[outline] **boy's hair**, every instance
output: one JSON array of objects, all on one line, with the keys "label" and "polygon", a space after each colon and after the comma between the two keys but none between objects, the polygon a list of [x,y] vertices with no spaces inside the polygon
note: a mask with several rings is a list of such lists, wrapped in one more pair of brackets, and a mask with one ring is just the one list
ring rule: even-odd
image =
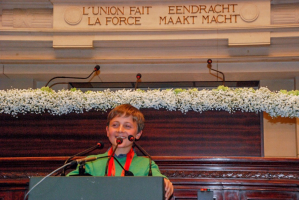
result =
[{"label": "boy's hair", "polygon": [[127,117],[132,116],[134,122],[137,122],[138,128],[138,134],[142,129],[143,131],[144,125],[144,116],[141,111],[136,108],[133,106],[129,104],[123,104],[116,107],[112,110],[109,113],[107,119],[107,126],[109,126],[110,121],[115,117],[120,116],[118,117],[123,116]]}]

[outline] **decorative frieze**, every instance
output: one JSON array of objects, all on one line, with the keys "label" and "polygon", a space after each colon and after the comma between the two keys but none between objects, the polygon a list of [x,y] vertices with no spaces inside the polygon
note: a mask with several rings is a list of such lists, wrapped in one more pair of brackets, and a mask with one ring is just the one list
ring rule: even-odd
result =
[{"label": "decorative frieze", "polygon": [[298,24],[299,22],[299,3],[295,3],[297,4],[276,4],[271,6],[271,24]]},{"label": "decorative frieze", "polygon": [[28,172],[20,171],[18,172],[0,172],[0,180],[3,179],[20,179],[29,178],[35,176],[45,176],[49,174],[50,172],[49,173],[41,172]]},{"label": "decorative frieze", "polygon": [[2,17],[2,25],[3,27],[24,28],[52,28],[53,26],[53,10],[51,9],[6,9],[8,10],[3,10]]},{"label": "decorative frieze", "polygon": [[165,175],[170,178],[200,178],[227,179],[272,179],[270,180],[279,179],[284,179],[299,180],[299,172],[276,172],[254,171],[191,171],[187,170],[183,171],[171,170],[161,170],[161,172]]},{"label": "decorative frieze", "polygon": [[100,2],[96,3],[86,2],[74,5],[58,4],[54,4],[54,12],[55,28],[76,28],[114,30],[122,30],[126,29],[131,30],[159,30],[195,28],[195,29],[206,28],[219,28],[236,27],[260,26],[269,25],[270,9],[270,1],[251,1],[250,3],[242,1],[231,1],[227,2],[209,1],[202,1],[198,2],[190,1],[185,1],[181,3],[175,2],[152,2],[145,4],[140,2],[130,3],[115,3],[117,2],[106,3]]},{"label": "decorative frieze", "polygon": [[[273,180],[299,180],[299,172],[276,172],[254,171],[199,171],[179,170],[161,170],[162,174],[170,178],[174,178],[203,179],[207,178],[216,179],[254,179],[258,180],[262,179]],[[42,172],[28,172],[21,171],[17,172],[0,172],[0,179],[10,179],[29,178],[33,176],[45,176],[50,173]]]}]

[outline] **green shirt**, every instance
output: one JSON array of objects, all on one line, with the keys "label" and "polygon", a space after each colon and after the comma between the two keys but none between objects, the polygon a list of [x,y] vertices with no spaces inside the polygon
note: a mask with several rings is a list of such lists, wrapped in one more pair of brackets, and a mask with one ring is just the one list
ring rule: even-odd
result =
[{"label": "green shirt", "polygon": [[[105,152],[107,153],[90,156],[87,157],[97,157],[98,159],[94,161],[88,162],[85,165],[85,173],[89,174],[93,176],[105,176],[106,162],[107,164],[108,159],[107,154],[108,156],[108,152]],[[135,153],[129,169],[134,175],[135,176],[148,176],[149,168],[149,158],[139,156]],[[166,178],[164,175],[162,175],[157,165],[153,160],[152,162],[152,176],[160,176]],[[122,170],[123,170],[119,164],[115,160],[115,176],[121,176]],[[126,161],[126,156],[122,156],[122,157],[116,159],[122,164],[120,165],[124,166]],[[77,169],[69,173],[67,176],[78,175],[79,175],[79,167],[78,165]],[[101,158],[101,157],[105,157],[106,158]]]}]

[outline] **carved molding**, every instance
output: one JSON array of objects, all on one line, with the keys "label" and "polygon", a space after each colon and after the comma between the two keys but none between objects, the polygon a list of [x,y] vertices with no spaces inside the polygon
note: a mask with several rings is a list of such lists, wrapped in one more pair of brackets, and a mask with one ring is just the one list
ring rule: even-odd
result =
[{"label": "carved molding", "polygon": [[170,178],[212,178],[217,179],[219,178],[230,179],[278,179],[299,180],[299,172],[267,172],[257,171],[259,172],[253,171],[185,171],[165,170],[166,171],[161,170],[161,172],[165,175]]},{"label": "carved molding", "polygon": [[47,173],[49,172],[0,172],[0,179],[25,179],[29,178],[33,176],[45,176],[49,174],[51,172]]},{"label": "carved molding", "polygon": [[[259,172],[253,171],[187,171],[165,170],[161,170],[162,174],[163,174],[170,178],[191,178],[198,179],[202,178],[225,179],[253,179],[257,180],[259,179],[276,180],[274,179],[281,180],[299,180],[299,172],[265,172],[257,171]],[[29,178],[33,176],[45,176],[49,173],[45,172],[0,172],[0,179],[20,179]]]},{"label": "carved molding", "polygon": [[297,3],[295,4],[284,4],[272,5],[271,8],[271,24],[294,24],[299,23],[299,4]]}]

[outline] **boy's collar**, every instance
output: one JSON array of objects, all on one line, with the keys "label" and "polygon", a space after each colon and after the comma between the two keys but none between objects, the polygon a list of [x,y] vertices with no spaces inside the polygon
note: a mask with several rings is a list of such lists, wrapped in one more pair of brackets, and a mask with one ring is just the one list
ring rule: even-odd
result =
[{"label": "boy's collar", "polygon": [[[122,158],[126,157],[128,155],[126,154],[122,154],[116,155],[116,153],[114,157],[119,159]],[[133,147],[134,155],[136,153],[134,148]],[[111,147],[109,147],[107,151],[108,152],[109,151]]]}]

